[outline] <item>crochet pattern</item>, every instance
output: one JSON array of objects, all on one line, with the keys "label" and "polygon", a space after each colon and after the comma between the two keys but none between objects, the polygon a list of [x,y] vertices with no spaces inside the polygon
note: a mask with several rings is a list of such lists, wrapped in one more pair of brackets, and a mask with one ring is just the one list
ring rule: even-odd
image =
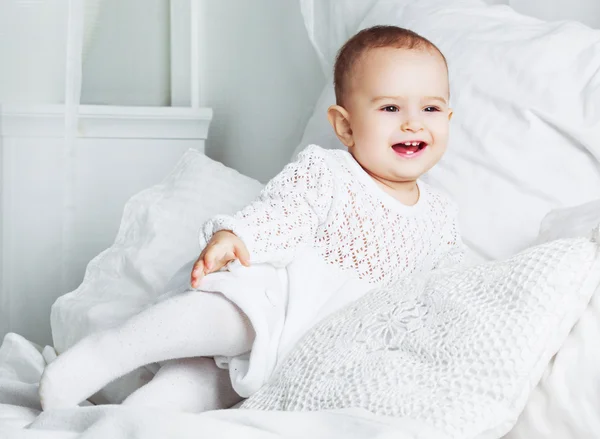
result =
[{"label": "crochet pattern", "polygon": [[207,242],[216,231],[226,229],[235,232],[247,245],[254,263],[268,262],[282,267],[289,262],[300,245],[314,246],[326,262],[348,271],[375,285],[386,285],[405,275],[461,262],[463,254],[456,223],[456,208],[447,197],[424,183],[419,181],[420,197],[415,206],[405,206],[383,191],[346,151],[326,150],[312,144],[300,154],[298,161],[290,164],[265,187],[258,200],[234,216],[218,216],[204,225],[201,241]]},{"label": "crochet pattern", "polygon": [[270,382],[245,402],[243,408],[270,410],[318,410],[358,407],[380,414],[423,421],[457,438],[471,437],[495,427],[506,433],[524,406],[529,392],[585,307],[600,280],[600,270],[597,244],[584,238],[556,241],[527,250],[506,261],[489,263],[470,267],[435,271],[429,274],[408,277],[387,288],[379,288],[322,321],[298,344],[278,369]]}]

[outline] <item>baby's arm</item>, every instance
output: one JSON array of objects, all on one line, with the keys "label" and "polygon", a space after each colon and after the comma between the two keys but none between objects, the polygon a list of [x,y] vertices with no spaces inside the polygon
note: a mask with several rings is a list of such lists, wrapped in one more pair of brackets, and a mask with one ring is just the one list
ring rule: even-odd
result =
[{"label": "baby's arm", "polygon": [[332,202],[334,189],[332,172],[326,161],[326,156],[319,147],[311,146],[300,154],[297,161],[289,164],[267,184],[257,200],[233,216],[220,215],[206,223],[201,234],[201,241],[209,242],[218,231],[230,231],[241,240],[248,252],[250,263],[271,263],[282,267],[291,260],[296,249],[300,244],[307,243],[314,239],[318,226],[326,221]]},{"label": "baby's arm", "polygon": [[447,216],[442,234],[441,246],[440,246],[438,258],[434,267],[436,269],[453,267],[462,264],[465,259],[466,249],[462,241],[458,224],[458,209],[452,202],[447,211]]}]

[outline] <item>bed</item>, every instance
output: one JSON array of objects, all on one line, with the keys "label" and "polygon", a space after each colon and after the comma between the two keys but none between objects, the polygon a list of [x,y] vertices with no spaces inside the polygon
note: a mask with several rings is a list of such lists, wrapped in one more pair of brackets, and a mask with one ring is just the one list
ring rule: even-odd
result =
[{"label": "bed", "polygon": [[[586,282],[557,281],[545,297],[555,301],[558,290],[563,304],[576,303],[566,317],[558,307],[551,314],[559,320],[546,320],[544,328],[559,328],[549,343],[531,352],[533,365],[519,379],[518,394],[484,423],[461,435],[441,424],[409,416],[384,416],[351,407],[312,411],[226,410],[196,415],[118,406],[119,401],[152,377],[152,367],[140,369],[107,387],[82,408],[41,413],[36,388],[45,364],[85,335],[124,320],[158,297],[174,272],[197,253],[197,224],[217,213],[234,211],[258,195],[261,183],[189,149],[160,184],[140,192],[127,202],[115,243],[89,263],[81,286],[55,301],[51,314],[53,346],[39,347],[18,334],[8,334],[0,348],[0,438],[72,438],[300,437],[487,438],[600,438],[600,366],[600,351],[596,345],[600,322],[600,273],[597,254],[573,260],[567,270],[558,263],[551,272],[581,272]],[[540,2],[515,1],[512,8],[500,1],[458,0],[375,0],[363,2],[300,0],[306,28],[325,72],[330,72],[336,48],[357,29],[376,24],[395,24],[412,29],[431,39],[448,57],[452,86],[453,125],[448,155],[427,177],[428,182],[447,191],[459,203],[463,236],[476,262],[527,261],[529,249],[545,242],[552,253],[554,239],[581,236],[600,241],[600,231],[591,232],[600,222],[600,33],[588,13],[580,18],[591,26],[571,21],[545,21],[529,16]],[[295,154],[310,142],[329,148],[341,147],[327,125],[324,113],[333,98],[332,85],[325,86]],[[209,184],[214,188],[209,195],[194,189]],[[521,329],[538,337],[542,326]],[[587,270],[578,262],[592,258]],[[559,2],[552,13],[559,14]],[[586,12],[594,11],[595,1]]]}]

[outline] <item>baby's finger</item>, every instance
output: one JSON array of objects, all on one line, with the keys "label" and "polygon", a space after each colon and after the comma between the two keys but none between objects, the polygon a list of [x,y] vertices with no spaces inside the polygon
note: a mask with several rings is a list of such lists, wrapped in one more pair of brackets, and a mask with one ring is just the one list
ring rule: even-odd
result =
[{"label": "baby's finger", "polygon": [[203,251],[198,258],[194,265],[192,269],[192,273],[200,274],[204,274],[205,266],[204,260],[206,251]]},{"label": "baby's finger", "polygon": [[234,251],[235,255],[242,265],[247,267],[250,266],[250,256],[248,251],[245,245],[241,244],[243,245],[236,246]]},{"label": "baby's finger", "polygon": [[220,253],[217,248],[213,247],[206,251],[206,253],[203,258],[204,272],[206,274],[212,273],[218,269],[216,267],[218,259],[220,259]]},{"label": "baby's finger", "polygon": [[197,288],[201,279],[203,278],[205,269],[204,264],[202,260],[198,260],[195,264],[191,274],[191,284],[193,288]]}]

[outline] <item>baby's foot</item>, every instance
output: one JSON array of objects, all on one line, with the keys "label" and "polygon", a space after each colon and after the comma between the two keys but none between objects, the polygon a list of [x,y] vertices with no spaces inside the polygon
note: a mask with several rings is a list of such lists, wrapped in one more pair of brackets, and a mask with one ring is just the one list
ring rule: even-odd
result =
[{"label": "baby's foot", "polygon": [[39,388],[40,402],[44,410],[52,409],[69,408],[76,406],[100,390],[107,384],[121,375],[111,367],[99,348],[100,342],[93,336],[83,340],[61,355],[46,367],[41,378]]},{"label": "baby's foot", "polygon": [[50,365],[46,366],[41,378],[38,391],[40,400],[40,403],[43,410],[69,408],[77,405],[77,402],[73,403],[71,398],[67,397],[66,399],[62,398],[70,392],[63,392],[65,386],[67,386],[61,376],[60,370],[55,373],[55,361]]}]

